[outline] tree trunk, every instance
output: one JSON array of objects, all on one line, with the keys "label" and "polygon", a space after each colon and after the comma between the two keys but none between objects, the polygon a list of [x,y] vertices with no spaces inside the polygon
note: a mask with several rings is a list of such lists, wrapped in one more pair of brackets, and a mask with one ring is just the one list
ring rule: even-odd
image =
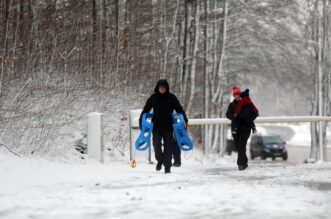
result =
[{"label": "tree trunk", "polygon": [[9,0],[5,0],[4,5],[4,12],[2,28],[1,40],[0,45],[1,45],[0,49],[3,45],[3,47],[6,45],[4,45],[6,38],[8,30],[8,25],[7,27],[9,16],[10,1]]},{"label": "tree trunk", "polygon": [[190,37],[189,30],[191,26],[191,21],[190,17],[192,13],[192,7],[191,3],[188,3],[188,1],[185,1],[185,29],[184,34],[183,61],[183,70],[182,77],[183,75],[182,84],[182,93],[185,100],[187,99],[188,84],[189,74],[189,64],[188,64],[190,60],[189,61],[190,47]]},{"label": "tree trunk", "polygon": [[199,49],[200,29],[200,6],[197,1],[196,3],[196,7],[195,24],[195,30],[194,39],[193,52],[191,60],[192,60],[191,64],[190,85],[190,93],[187,108],[187,114],[190,115],[191,115],[192,107],[195,94],[196,84],[196,66],[198,53]]},{"label": "tree trunk", "polygon": [[92,61],[91,65],[92,67],[92,78],[95,72],[96,68],[95,69],[96,64],[97,56],[96,58],[97,46],[97,9],[96,0],[92,0],[92,51],[91,49]]},{"label": "tree trunk", "polygon": [[164,27],[163,30],[165,42],[164,56],[163,60],[164,62],[162,66],[160,66],[164,68],[162,69],[161,70],[161,78],[166,78],[166,74],[168,57],[169,46],[170,46],[172,40],[173,40],[176,29],[177,17],[179,6],[179,0],[177,0],[175,13],[172,28],[172,30],[169,36],[168,37],[167,28],[167,18],[166,20],[167,15],[166,8],[166,4],[165,0],[163,0],[164,9],[163,12],[164,17],[163,22],[164,22],[163,27]]},{"label": "tree trunk", "polygon": [[[224,101],[224,96],[226,88],[226,80],[225,67],[224,60],[226,56],[226,52],[227,34],[227,29],[228,9],[228,1],[224,0],[224,7],[223,26],[222,30],[223,28],[222,51],[218,69],[219,71],[219,75],[221,83],[220,85],[221,87],[221,92],[219,98],[219,107],[221,111],[219,114],[221,118],[225,117]],[[219,145],[218,152],[220,152],[224,150],[225,140],[225,136],[224,138],[225,132],[224,125],[222,125],[220,131],[220,141]]]},{"label": "tree trunk", "polygon": [[120,8],[119,7],[119,0],[115,0],[115,30],[116,46],[115,50],[116,64],[115,62],[116,68],[115,75],[117,75],[119,70],[119,50],[120,46],[119,29],[120,24],[119,17],[119,12]]},{"label": "tree trunk", "polygon": [[[210,12],[210,5],[209,1],[205,1],[205,23],[204,33],[205,37],[204,42],[204,54],[205,52],[204,61],[204,114],[204,118],[209,118],[209,105],[210,99],[209,80],[209,76],[210,56],[208,50],[209,46],[210,36],[210,26],[208,23],[208,16]],[[209,145],[209,127],[205,124],[203,134],[204,139],[203,144],[203,149],[204,153],[207,153],[207,149]]]},{"label": "tree trunk", "polygon": [[103,87],[105,84],[105,73],[103,69],[104,69],[105,50],[105,40],[106,36],[105,23],[105,15],[106,11],[105,0],[101,0],[99,4],[100,4],[100,18],[99,25],[100,33],[100,37],[99,41],[100,41],[99,55],[99,59],[100,67],[99,65],[100,77],[100,81]]}]

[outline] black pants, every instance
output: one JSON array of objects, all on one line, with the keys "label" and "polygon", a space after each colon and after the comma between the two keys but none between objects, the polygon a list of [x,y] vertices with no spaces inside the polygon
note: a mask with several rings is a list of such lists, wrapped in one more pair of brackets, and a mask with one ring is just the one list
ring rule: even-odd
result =
[{"label": "black pants", "polygon": [[173,145],[174,149],[173,147],[173,153],[174,163],[180,164],[181,166],[181,151],[178,145],[176,140],[175,140]]},{"label": "black pants", "polygon": [[[175,142],[172,131],[162,130],[153,130],[153,143],[155,155],[155,159],[159,162],[163,163],[165,167],[171,167],[172,163],[171,163],[174,146]],[[162,152],[162,149],[162,139],[164,144],[164,148]]]},{"label": "black pants", "polygon": [[240,165],[247,166],[248,160],[246,153],[246,149],[247,141],[250,135],[250,132],[237,132],[237,133],[232,135],[234,140],[235,146],[238,152],[237,164],[238,166]]}]

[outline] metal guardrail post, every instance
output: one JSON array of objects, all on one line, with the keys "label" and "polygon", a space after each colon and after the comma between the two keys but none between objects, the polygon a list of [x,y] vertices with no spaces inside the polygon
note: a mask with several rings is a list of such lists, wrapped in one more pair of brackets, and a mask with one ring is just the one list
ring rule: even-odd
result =
[{"label": "metal guardrail post", "polygon": [[318,124],[319,122],[319,153],[320,151],[319,156],[319,161],[322,162],[324,161],[324,157],[323,142],[323,130],[322,132],[323,126],[323,121],[319,121]]}]

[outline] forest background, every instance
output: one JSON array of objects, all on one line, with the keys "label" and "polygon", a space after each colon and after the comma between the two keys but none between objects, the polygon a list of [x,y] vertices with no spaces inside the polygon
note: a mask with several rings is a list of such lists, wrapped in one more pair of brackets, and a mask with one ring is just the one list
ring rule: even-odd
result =
[{"label": "forest background", "polygon": [[[0,143],[22,154],[44,154],[50,151],[60,151],[55,142],[77,129],[84,133],[87,113],[93,111],[108,113],[105,130],[111,148],[122,152],[129,148],[129,142],[125,134],[128,127],[128,110],[142,107],[147,97],[151,94],[158,79],[165,78],[169,81],[172,92],[177,95],[190,118],[203,118],[224,117],[225,111],[231,99],[231,90],[234,85],[249,89],[253,100],[258,107],[262,116],[315,115],[330,115],[331,95],[330,51],[331,47],[330,23],[331,0],[289,0],[283,1],[261,0],[85,0],[0,0]],[[190,129],[195,139],[211,152],[222,152],[226,131],[223,126],[205,126]],[[312,123],[312,146],[318,145],[317,127]],[[112,119],[119,119],[118,126],[111,126]],[[325,137],[327,124],[322,128]]]}]

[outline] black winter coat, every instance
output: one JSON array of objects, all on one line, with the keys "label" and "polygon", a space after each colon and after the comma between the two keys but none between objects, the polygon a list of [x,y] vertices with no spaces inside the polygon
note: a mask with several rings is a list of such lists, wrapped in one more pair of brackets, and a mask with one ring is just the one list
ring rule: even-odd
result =
[{"label": "black winter coat", "polygon": [[[173,123],[172,114],[174,110],[178,113],[183,114],[186,123],[187,125],[188,120],[185,113],[176,96],[169,92],[169,86],[166,80],[160,80],[154,89],[155,93],[150,96],[147,101],[141,113],[139,120],[139,124],[141,129],[142,119],[142,114],[150,112],[152,108],[154,115],[152,121],[154,125],[152,129],[157,130],[173,131],[173,126],[172,128]],[[159,93],[158,89],[161,85],[165,86],[167,90],[164,94]]]},{"label": "black winter coat", "polygon": [[258,114],[259,113],[254,113],[251,105],[246,105],[244,106],[239,114],[240,115],[235,115],[235,111],[238,101],[234,100],[229,105],[226,113],[226,117],[230,120],[231,120],[231,129],[233,130],[235,122],[237,125],[238,123],[238,132],[250,132],[252,127],[252,122],[257,118]]}]

